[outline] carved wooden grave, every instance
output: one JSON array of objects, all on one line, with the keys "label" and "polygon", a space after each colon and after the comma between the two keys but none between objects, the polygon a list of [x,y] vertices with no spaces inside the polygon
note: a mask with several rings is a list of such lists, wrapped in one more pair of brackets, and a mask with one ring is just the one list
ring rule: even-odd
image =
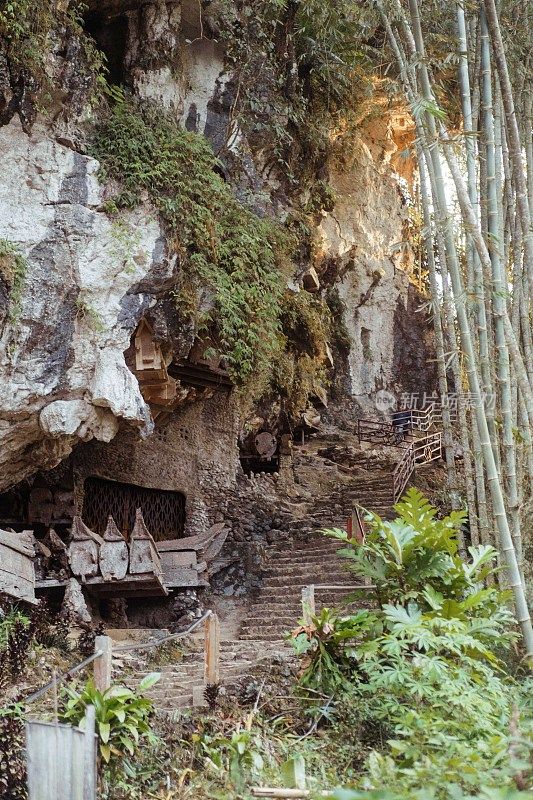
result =
[{"label": "carved wooden grave", "polygon": [[210,570],[222,548],[229,532],[224,523],[216,523],[203,534],[155,543],[160,555],[163,572],[163,580],[165,585],[171,588],[201,586],[207,585],[206,577],[211,574]]},{"label": "carved wooden grave", "polygon": [[70,565],[73,574],[83,582],[97,575],[99,567],[99,549],[103,542],[102,538],[91,530],[83,522],[80,517],[75,516],[73,521],[72,530],[72,538],[68,553]]},{"label": "carved wooden grave", "polygon": [[135,523],[130,540],[130,573],[135,574],[154,573],[162,578],[162,572],[160,558],[154,541],[145,524],[141,509],[137,509]]},{"label": "carved wooden grave", "polygon": [[113,516],[109,516],[107,526],[103,538],[103,542],[100,547],[99,560],[101,574],[104,580],[120,580],[124,579],[128,571],[129,559],[129,553],[128,546],[124,537],[121,533],[112,517]]},{"label": "carved wooden grave", "polygon": [[32,531],[25,531],[17,533],[0,530],[0,591],[12,597],[32,603],[37,603],[34,592],[35,586],[34,553],[33,536]]}]

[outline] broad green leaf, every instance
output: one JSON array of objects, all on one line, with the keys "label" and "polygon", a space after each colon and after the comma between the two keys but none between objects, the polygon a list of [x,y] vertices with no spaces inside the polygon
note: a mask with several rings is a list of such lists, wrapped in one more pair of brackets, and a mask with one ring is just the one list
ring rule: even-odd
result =
[{"label": "broad green leaf", "polygon": [[109,740],[111,728],[109,723],[103,722],[98,723],[99,734],[101,739],[104,744],[107,744]]},{"label": "broad green leaf", "polygon": [[149,689],[157,683],[161,679],[161,674],[157,672],[152,672],[144,677],[141,682],[139,686],[139,691],[143,692]]}]

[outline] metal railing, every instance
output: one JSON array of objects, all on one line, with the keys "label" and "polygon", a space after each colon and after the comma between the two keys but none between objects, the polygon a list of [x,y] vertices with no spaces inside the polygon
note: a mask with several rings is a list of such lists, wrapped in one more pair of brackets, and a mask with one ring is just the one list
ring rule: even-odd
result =
[{"label": "metal railing", "polygon": [[407,484],[417,464],[429,463],[442,458],[442,434],[441,431],[413,440],[406,451],[404,455],[393,471],[393,502],[396,503],[400,499]]},{"label": "metal railing", "polygon": [[335,584],[330,585],[310,584],[303,587],[301,595],[302,613],[304,624],[307,625],[311,623],[312,617],[316,615],[316,593],[319,591],[340,591],[338,590],[353,592],[363,590],[373,591],[377,587],[372,584],[359,584],[355,585]]},{"label": "metal railing", "polygon": [[[395,446],[401,446],[405,444],[406,435],[408,431],[402,431],[399,426],[395,426],[393,423],[379,422],[363,419],[357,420],[356,431],[359,443],[363,441]],[[409,428],[409,422],[406,422],[406,428]]]}]

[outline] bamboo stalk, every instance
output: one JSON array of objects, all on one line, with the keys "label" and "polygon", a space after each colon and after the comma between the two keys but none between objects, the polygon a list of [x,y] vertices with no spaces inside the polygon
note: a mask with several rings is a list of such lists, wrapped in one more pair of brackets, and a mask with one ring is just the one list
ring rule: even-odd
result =
[{"label": "bamboo stalk", "polygon": [[[431,113],[426,113],[425,117],[430,145],[424,155],[431,160],[435,174],[436,191],[435,204],[438,209],[444,234],[463,352],[465,356],[470,388],[475,398],[475,412],[487,477],[492,499],[494,517],[497,524],[502,552],[505,559],[514,596],[516,613],[521,627],[527,652],[533,654],[533,629],[507,518],[501,485],[490,440],[485,411],[481,398],[480,387],[472,338],[465,306],[463,286],[453,233],[453,222],[448,210],[444,185],[444,180],[435,121]],[[417,57],[417,70],[421,80],[422,96],[432,108],[436,105],[430,84],[417,0],[409,0],[411,22]],[[450,161],[457,168],[446,147],[446,159],[457,187],[459,172],[453,173]],[[469,223],[475,222],[468,196],[465,190],[469,214]],[[465,189],[461,178],[460,187]],[[464,198],[461,207],[463,212]],[[402,70],[401,60],[399,65]]]}]

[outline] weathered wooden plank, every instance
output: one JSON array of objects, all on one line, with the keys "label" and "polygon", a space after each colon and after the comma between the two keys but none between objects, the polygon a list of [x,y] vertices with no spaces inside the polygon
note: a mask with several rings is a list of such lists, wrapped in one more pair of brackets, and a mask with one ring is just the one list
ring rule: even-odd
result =
[{"label": "weathered wooden plank", "polygon": [[35,604],[37,603],[34,592],[35,584],[33,580],[27,580],[6,572],[0,566],[0,591],[18,599]]},{"label": "weathered wooden plank", "polygon": [[29,800],[95,800],[94,782],[85,784],[84,776],[88,770],[94,774],[96,759],[96,744],[94,734],[91,742],[87,742],[87,736],[81,731],[68,725],[29,720],[26,724],[26,742]]},{"label": "weathered wooden plank", "polygon": [[204,681],[207,686],[218,685],[220,681],[220,626],[218,616],[213,613],[205,619],[205,653],[204,676]]},{"label": "weathered wooden plank", "polygon": [[11,531],[5,531],[0,529],[0,546],[4,546],[21,554],[26,556],[33,557],[35,553],[34,548],[33,535],[32,531],[24,531],[20,533],[16,533]]},{"label": "weathered wooden plank", "polygon": [[220,553],[229,533],[229,529],[224,527],[214,538],[208,546],[201,551],[203,560],[208,562],[212,560]]},{"label": "weathered wooden plank", "polygon": [[93,663],[93,673],[94,683],[97,689],[103,693],[109,689],[111,685],[112,667],[112,641],[110,637],[103,635],[95,636],[95,653],[99,651],[102,653]]},{"label": "weathered wooden plank", "polygon": [[34,592],[35,578],[33,536],[31,531],[25,531],[19,534],[9,531],[1,531],[2,536],[0,540],[0,591],[12,597],[32,603],[37,603]]},{"label": "weathered wooden plank", "polygon": [[108,522],[103,538],[103,543],[100,547],[99,558],[100,572],[105,580],[122,580],[127,574],[129,562],[129,551],[126,541],[110,515]]},{"label": "weathered wooden plank", "polygon": [[167,550],[197,550],[206,548],[215,537],[218,534],[226,527],[226,523],[222,522],[213,525],[206,531],[200,534],[183,538],[157,542],[157,547],[160,552]]},{"label": "weathered wooden plank", "polygon": [[163,581],[164,585],[170,588],[187,587],[193,587],[201,584],[197,570],[183,567],[177,567],[164,569],[163,576]]},{"label": "weathered wooden plank", "polygon": [[0,553],[0,561],[1,567],[4,571],[29,581],[33,581],[34,577],[34,567],[32,558],[26,555],[11,550],[7,548],[1,548]]},{"label": "weathered wooden plank", "polygon": [[163,573],[168,568],[176,567],[180,566],[187,567],[195,566],[197,563],[197,556],[196,551],[192,550],[186,551],[165,551],[160,553],[160,557]]}]

